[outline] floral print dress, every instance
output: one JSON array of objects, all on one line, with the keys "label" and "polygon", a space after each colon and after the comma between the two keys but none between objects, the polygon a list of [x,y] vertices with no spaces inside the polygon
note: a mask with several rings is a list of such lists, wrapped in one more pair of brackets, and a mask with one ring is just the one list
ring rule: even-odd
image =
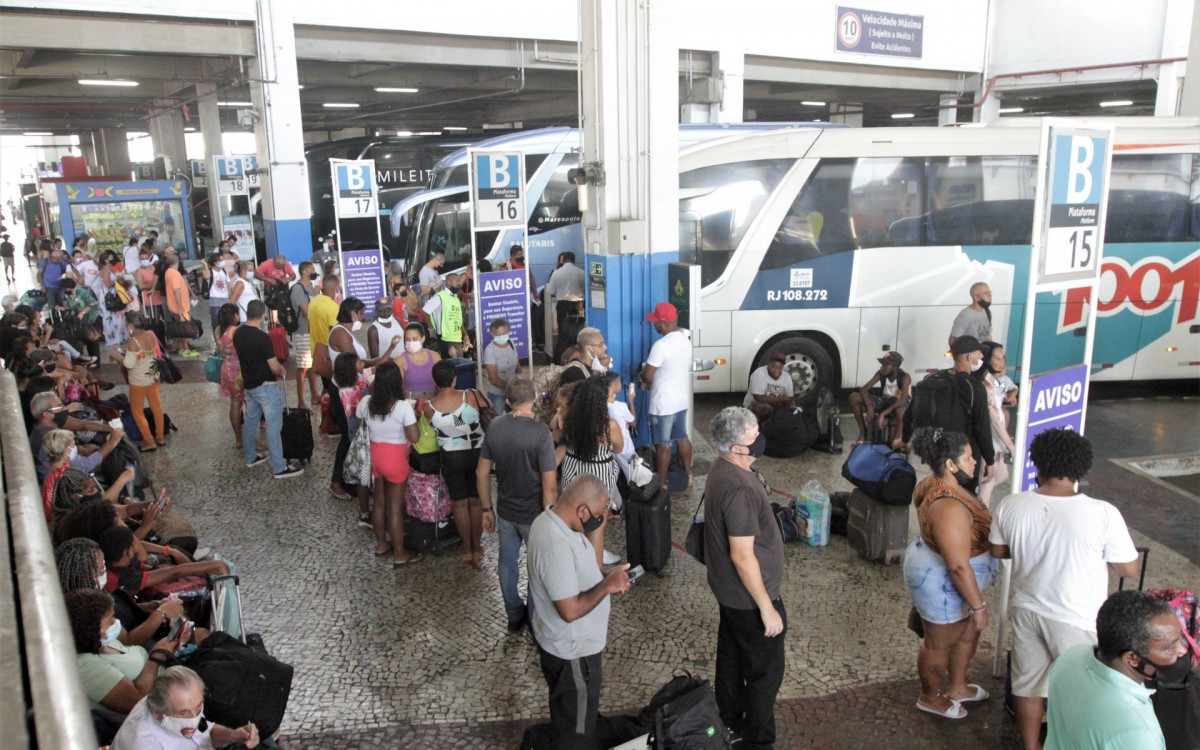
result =
[{"label": "floral print dress", "polygon": [[221,397],[244,399],[243,384],[239,361],[232,340],[233,333],[237,330],[237,326],[230,326],[221,336],[217,345],[224,358],[221,370],[220,393]]}]

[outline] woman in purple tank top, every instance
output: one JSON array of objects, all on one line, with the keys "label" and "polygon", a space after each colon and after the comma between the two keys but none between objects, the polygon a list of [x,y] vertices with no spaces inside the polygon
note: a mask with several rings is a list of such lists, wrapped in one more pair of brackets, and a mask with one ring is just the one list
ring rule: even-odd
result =
[{"label": "woman in purple tank top", "polygon": [[424,326],[416,321],[406,326],[404,330],[405,352],[394,360],[403,374],[404,391],[407,398],[431,398],[438,392],[432,374],[433,365],[440,360],[440,354],[425,348],[426,335]]}]

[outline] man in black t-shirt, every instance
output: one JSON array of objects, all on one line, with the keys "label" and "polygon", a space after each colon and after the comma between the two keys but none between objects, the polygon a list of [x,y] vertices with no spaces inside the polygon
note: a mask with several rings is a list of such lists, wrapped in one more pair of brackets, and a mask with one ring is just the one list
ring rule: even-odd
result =
[{"label": "man in black t-shirt", "polygon": [[[534,388],[528,376],[516,376],[508,382],[505,391],[510,413],[494,418],[486,432],[476,470],[476,480],[483,512],[482,527],[487,534],[499,531],[498,573],[510,631],[519,630],[527,620],[527,609],[518,589],[520,546],[527,542],[533,521],[557,499],[557,482],[554,443],[549,429],[533,417]],[[491,471],[496,466],[497,503],[491,501]]]},{"label": "man in black t-shirt", "polygon": [[718,455],[709,471],[704,497],[704,551],[709,586],[718,602],[720,617],[716,654],[715,695],[722,720],[749,747],[773,747],[776,737],[773,708],[785,669],[784,635],[788,619],[780,593],[783,574],[783,542],[766,490],[750,468],[765,449],[765,439],[759,434],[758,419],[749,409],[735,406],[722,410],[711,422],[712,439]]},{"label": "man in black t-shirt", "polygon": [[[262,301],[255,299],[248,304],[246,312],[247,320],[234,331],[232,341],[240,363],[245,399],[245,410],[242,428],[243,450],[246,468],[252,468],[269,460],[274,477],[278,479],[297,476],[303,473],[303,468],[289,466],[283,456],[281,431],[283,412],[286,407],[284,390],[276,384],[276,377],[285,377],[285,370],[275,357],[274,347],[268,334],[261,329],[267,308]],[[255,438],[259,421],[265,419],[268,456],[257,454],[255,448]]]},{"label": "man in black t-shirt", "polygon": [[10,236],[4,233],[0,238],[0,260],[2,258],[6,281],[11,282],[15,282],[15,247],[10,241]]}]

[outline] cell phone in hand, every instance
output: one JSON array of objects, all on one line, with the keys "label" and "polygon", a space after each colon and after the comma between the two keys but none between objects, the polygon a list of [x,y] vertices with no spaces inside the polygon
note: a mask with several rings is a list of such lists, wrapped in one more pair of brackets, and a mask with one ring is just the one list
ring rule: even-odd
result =
[{"label": "cell phone in hand", "polygon": [[185,618],[179,617],[172,620],[172,625],[166,639],[173,641],[177,639],[183,628],[185,623],[187,622]]},{"label": "cell phone in hand", "polygon": [[627,576],[630,583],[634,582],[644,575],[645,571],[642,565],[635,566],[637,567],[632,568],[627,571]]}]

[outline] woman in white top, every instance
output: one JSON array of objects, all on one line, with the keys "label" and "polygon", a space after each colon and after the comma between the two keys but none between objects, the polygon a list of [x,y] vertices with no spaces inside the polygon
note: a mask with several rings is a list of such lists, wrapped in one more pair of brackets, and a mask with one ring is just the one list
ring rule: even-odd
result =
[{"label": "woman in white top", "polygon": [[230,290],[230,278],[229,269],[235,268],[236,260],[227,254],[226,245],[223,241],[218,251],[212,254],[201,266],[202,276],[208,285],[211,330],[216,330],[218,323],[218,316],[221,306],[229,302]]},{"label": "woman in white top", "polygon": [[1008,433],[1004,410],[1005,393],[997,378],[1004,375],[1006,367],[1006,358],[1003,345],[990,341],[981,342],[984,366],[973,374],[984,383],[988,399],[988,406],[992,427],[993,444],[996,456],[995,469],[992,481],[979,484],[978,496],[985,506],[989,506],[993,490],[1008,480],[1010,473],[1010,463],[1015,451],[1015,445]]},{"label": "woman in white top", "polygon": [[400,342],[401,338],[394,338],[381,356],[370,357],[367,351],[352,333],[361,329],[365,305],[359,298],[351,297],[346,299],[340,304],[336,324],[330,331],[328,346],[331,353],[331,359],[335,365],[338,355],[353,351],[363,362],[364,369],[376,367],[385,361],[390,360],[392,351]]},{"label": "woman in white top", "polygon": [[254,282],[255,272],[253,263],[249,261],[237,261],[235,265],[235,276],[229,294],[230,303],[236,304],[239,309],[240,323],[246,323],[246,310],[249,302],[259,298],[258,292]]},{"label": "woman in white top", "polygon": [[402,323],[394,318],[394,307],[392,301],[388,299],[381,299],[376,302],[376,315],[375,320],[368,329],[368,352],[372,358],[380,356],[382,348],[396,340],[403,341],[404,335],[404,328]]},{"label": "woman in white top", "polygon": [[[377,367],[371,394],[360,402],[356,412],[360,429],[366,429],[370,438],[372,474],[376,479],[373,492],[374,500],[372,523],[376,541],[375,554],[381,557],[391,553],[394,567],[420,562],[424,556],[404,552],[404,503],[406,483],[409,471],[408,448],[420,438],[415,414],[411,406],[403,397],[403,381],[398,367],[393,362],[384,362]],[[388,532],[392,540],[391,546],[387,542]]]}]

